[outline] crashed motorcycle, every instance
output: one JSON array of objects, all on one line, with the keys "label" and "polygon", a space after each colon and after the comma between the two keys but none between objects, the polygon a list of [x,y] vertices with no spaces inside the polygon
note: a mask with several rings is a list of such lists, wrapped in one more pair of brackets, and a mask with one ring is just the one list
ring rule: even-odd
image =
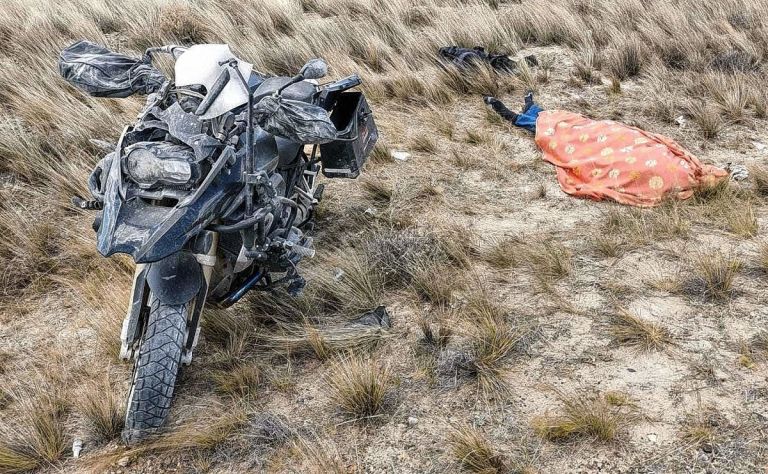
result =
[{"label": "crashed motorcycle", "polygon": [[[113,149],[100,161],[87,182],[92,198],[73,197],[75,206],[98,212],[94,222],[98,251],[105,257],[121,252],[132,256],[136,264],[131,300],[122,326],[120,358],[134,361],[133,377],[127,401],[123,440],[134,444],[162,426],[169,412],[179,370],[190,363],[199,337],[201,315],[205,304],[228,308],[251,291],[270,291],[281,286],[294,296],[306,283],[297,270],[300,261],[315,254],[309,233],[313,227],[313,211],[323,195],[323,184],[318,183],[320,173],[329,178],[357,178],[379,135],[370,108],[362,92],[350,90],[362,83],[357,74],[324,85],[317,82],[327,74],[327,66],[320,58],[309,61],[295,77],[265,76],[234,55],[227,45],[166,46],[148,49],[140,60],[121,55],[83,40],[62,51],[59,61],[60,74],[70,83],[96,97],[116,97],[147,93],[147,100],[135,123],[125,128]],[[166,79],[151,61],[161,54],[173,57],[174,79]]]}]

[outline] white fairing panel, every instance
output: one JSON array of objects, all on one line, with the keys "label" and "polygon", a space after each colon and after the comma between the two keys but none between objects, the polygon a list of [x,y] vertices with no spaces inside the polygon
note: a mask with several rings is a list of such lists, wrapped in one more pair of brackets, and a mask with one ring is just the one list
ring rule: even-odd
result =
[{"label": "white fairing panel", "polygon": [[[175,85],[181,87],[199,84],[205,86],[207,90],[211,89],[222,70],[230,66],[219,64],[233,58],[238,60],[238,69],[247,82],[251,74],[252,65],[236,58],[227,44],[203,44],[192,46],[179,56],[175,64]],[[233,70],[230,80],[219,95],[201,118],[206,119],[213,118],[248,102],[248,90],[241,82]]]}]

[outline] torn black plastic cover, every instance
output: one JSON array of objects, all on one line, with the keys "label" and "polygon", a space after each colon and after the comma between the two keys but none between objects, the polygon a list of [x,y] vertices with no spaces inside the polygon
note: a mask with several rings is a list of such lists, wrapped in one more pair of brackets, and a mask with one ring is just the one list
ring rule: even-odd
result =
[{"label": "torn black plastic cover", "polygon": [[92,96],[103,97],[121,98],[130,96],[136,93],[143,94],[150,94],[160,89],[166,78],[159,70],[152,66],[150,57],[146,55],[138,59],[116,53],[102,46],[88,41],[83,40],[75,43],[64,49],[60,54],[58,63],[60,75],[71,84]]},{"label": "torn black plastic cover", "polygon": [[338,132],[325,109],[305,102],[287,99],[277,96],[267,96],[260,100],[254,108],[253,116],[260,127],[269,133],[301,143],[314,144],[328,143],[336,138]]}]

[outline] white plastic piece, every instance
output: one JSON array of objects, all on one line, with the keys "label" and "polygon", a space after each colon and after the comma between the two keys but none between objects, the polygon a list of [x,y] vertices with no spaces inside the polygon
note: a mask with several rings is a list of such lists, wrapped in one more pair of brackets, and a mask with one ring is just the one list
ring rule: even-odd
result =
[{"label": "white plastic piece", "polygon": [[[251,74],[252,64],[242,61],[235,57],[227,44],[202,44],[192,46],[179,56],[175,64],[175,86],[180,87],[194,85],[203,85],[210,90],[223,70],[229,67],[226,62],[232,59],[237,60],[237,68],[247,83]],[[211,119],[248,102],[248,92],[233,69],[232,74],[229,81],[218,96],[213,102],[201,119]]]},{"label": "white plastic piece", "polygon": [[75,439],[72,446],[72,450],[73,458],[77,459],[78,458],[83,447],[83,441],[80,439]]},{"label": "white plastic piece", "polygon": [[407,161],[411,156],[411,154],[407,152],[401,151],[391,151],[391,156],[395,159],[399,161]]}]

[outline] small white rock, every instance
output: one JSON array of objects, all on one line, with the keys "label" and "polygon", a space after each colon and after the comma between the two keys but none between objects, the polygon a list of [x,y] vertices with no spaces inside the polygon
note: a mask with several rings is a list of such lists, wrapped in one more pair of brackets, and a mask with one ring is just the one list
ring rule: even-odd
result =
[{"label": "small white rock", "polygon": [[675,122],[681,127],[683,127],[686,125],[687,121],[683,115],[682,115],[675,118]]},{"label": "small white rock", "polygon": [[130,459],[128,456],[124,456],[117,461],[117,464],[122,467],[127,467],[130,461]]},{"label": "small white rock", "polygon": [[759,151],[763,151],[767,149],[765,148],[768,148],[768,145],[765,144],[760,142],[753,142],[753,146]]},{"label": "small white rock", "polygon": [[391,155],[394,159],[401,161],[407,161],[411,156],[411,154],[407,152],[403,151],[393,151],[392,150]]},{"label": "small white rock", "polygon": [[415,426],[418,422],[418,418],[417,418],[413,416],[409,416],[407,420],[407,423],[409,427],[411,427]]},{"label": "small white rock", "polygon": [[653,433],[651,433],[647,435],[648,440],[653,443],[656,443],[657,439],[657,435]]}]

